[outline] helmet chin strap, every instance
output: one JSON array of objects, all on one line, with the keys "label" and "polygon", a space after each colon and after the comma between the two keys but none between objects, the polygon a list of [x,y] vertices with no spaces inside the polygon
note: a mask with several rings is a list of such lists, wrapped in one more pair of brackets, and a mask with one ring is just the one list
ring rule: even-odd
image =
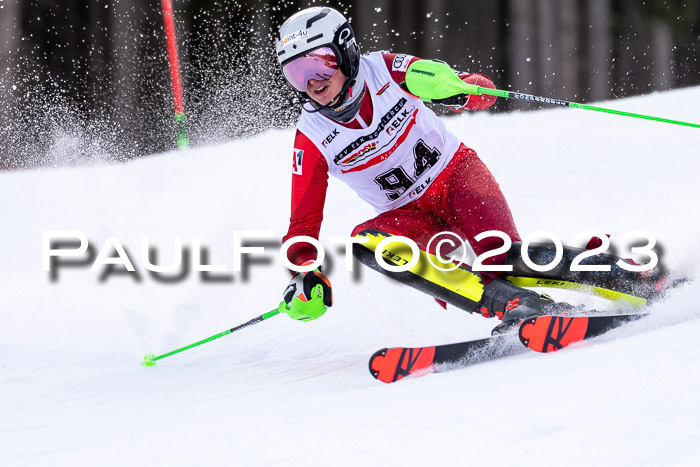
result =
[{"label": "helmet chin strap", "polygon": [[[348,90],[350,86],[346,84],[336,96],[327,104],[323,105],[319,105],[316,101],[311,98],[305,93],[299,93],[303,95],[302,102],[302,109],[307,112],[312,113],[319,112],[325,110],[332,110],[340,106],[347,96]],[[312,109],[307,108],[306,105],[308,103],[312,105]],[[347,79],[346,83],[350,81]]]},{"label": "helmet chin strap", "polygon": [[[302,102],[302,109],[310,113],[315,113],[324,110],[332,110],[340,107],[347,97],[348,91],[352,85],[354,85],[355,80],[354,80],[346,79],[345,83],[340,92],[325,105],[320,105],[305,93],[301,93],[303,97]],[[305,104],[310,103],[314,109],[308,109]]]}]

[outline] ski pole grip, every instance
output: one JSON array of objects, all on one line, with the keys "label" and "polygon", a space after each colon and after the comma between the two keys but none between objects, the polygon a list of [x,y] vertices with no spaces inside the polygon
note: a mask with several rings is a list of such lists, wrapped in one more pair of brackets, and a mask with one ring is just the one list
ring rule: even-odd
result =
[{"label": "ski pole grip", "polygon": [[279,305],[277,309],[270,312],[265,315],[273,315],[286,313],[290,309],[286,307],[286,303],[283,299]]}]

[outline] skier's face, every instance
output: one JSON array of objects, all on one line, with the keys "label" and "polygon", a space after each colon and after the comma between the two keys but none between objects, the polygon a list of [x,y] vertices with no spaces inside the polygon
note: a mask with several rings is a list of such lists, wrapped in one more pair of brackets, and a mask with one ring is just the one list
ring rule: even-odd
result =
[{"label": "skier's face", "polygon": [[345,82],[346,76],[339,70],[334,73],[332,77],[326,80],[309,79],[307,86],[307,94],[316,102],[322,106],[333,103],[334,99],[340,92]]}]

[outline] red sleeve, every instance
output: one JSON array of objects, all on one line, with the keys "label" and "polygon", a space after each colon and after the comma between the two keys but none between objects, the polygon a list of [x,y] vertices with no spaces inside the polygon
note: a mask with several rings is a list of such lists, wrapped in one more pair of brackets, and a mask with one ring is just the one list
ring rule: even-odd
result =
[{"label": "red sleeve", "polygon": [[404,54],[386,53],[382,53],[383,57],[388,70],[393,80],[398,84],[405,82],[406,70],[408,66],[416,61],[421,60],[420,58],[413,56]]},{"label": "red sleeve", "polygon": [[[297,130],[294,147],[292,171],[291,214],[289,230],[283,238],[283,242],[295,236],[309,236],[318,240],[323,216],[323,212],[328,182],[328,166],[326,160],[318,149],[304,134]],[[300,265],[309,260],[315,260],[317,255],[315,247],[309,243],[297,243],[288,248],[287,257],[292,264]]]}]

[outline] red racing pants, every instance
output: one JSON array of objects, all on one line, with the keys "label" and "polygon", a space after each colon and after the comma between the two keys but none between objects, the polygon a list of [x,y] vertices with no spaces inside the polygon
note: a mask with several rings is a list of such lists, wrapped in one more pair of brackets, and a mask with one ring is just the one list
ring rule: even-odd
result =
[{"label": "red racing pants", "polygon": [[[485,165],[478,157],[475,151],[462,144],[453,158],[428,189],[419,199],[403,206],[380,214],[376,217],[357,226],[353,231],[353,236],[366,229],[377,229],[390,234],[408,237],[413,240],[423,249],[427,249],[429,240],[439,232],[450,232],[456,234],[470,245],[477,255],[493,250],[503,245],[503,241],[496,237],[488,237],[477,243],[474,237],[485,231],[492,230],[502,231],[510,237],[513,242],[521,240],[517,230],[509,207],[494,177]],[[503,264],[505,260],[505,253],[485,259],[482,264]],[[451,249],[443,247],[439,253],[443,255],[448,254]],[[430,247],[435,248],[436,243],[434,240]]]}]

